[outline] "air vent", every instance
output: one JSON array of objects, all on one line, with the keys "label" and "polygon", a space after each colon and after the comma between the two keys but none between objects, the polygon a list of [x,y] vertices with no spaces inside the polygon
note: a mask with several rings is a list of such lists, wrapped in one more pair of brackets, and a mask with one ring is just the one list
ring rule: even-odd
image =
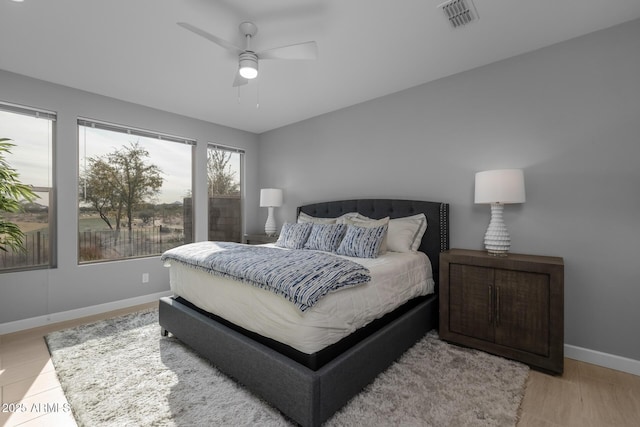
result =
[{"label": "air vent", "polygon": [[471,0],[451,0],[439,5],[438,8],[442,9],[446,17],[454,29],[465,25],[477,20],[479,19],[475,6]]}]

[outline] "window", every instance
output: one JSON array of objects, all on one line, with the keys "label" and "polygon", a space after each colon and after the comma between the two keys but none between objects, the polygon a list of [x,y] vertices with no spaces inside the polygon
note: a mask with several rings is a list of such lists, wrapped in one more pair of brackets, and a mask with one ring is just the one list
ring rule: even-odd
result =
[{"label": "window", "polygon": [[31,202],[20,200],[21,210],[15,213],[0,212],[3,220],[17,225],[24,235],[23,241],[24,251],[15,251],[9,248],[0,251],[0,271],[6,271],[53,267],[55,263],[54,214],[53,179],[54,173],[53,149],[54,129],[56,113],[0,102],[0,138],[8,138],[14,146],[10,147],[11,153],[5,153],[5,160],[10,168],[18,172],[18,180],[23,184],[30,185],[37,198]]},{"label": "window", "polygon": [[191,210],[184,201],[190,199],[192,191],[192,164],[195,141],[169,135],[86,119],[78,119],[79,139],[79,263],[116,260],[159,255],[167,249],[192,241],[191,224]]},{"label": "window", "polygon": [[242,150],[210,144],[208,144],[207,154],[208,195],[209,199],[208,210],[208,240],[221,241],[242,242],[242,186],[241,180],[244,154]]}]

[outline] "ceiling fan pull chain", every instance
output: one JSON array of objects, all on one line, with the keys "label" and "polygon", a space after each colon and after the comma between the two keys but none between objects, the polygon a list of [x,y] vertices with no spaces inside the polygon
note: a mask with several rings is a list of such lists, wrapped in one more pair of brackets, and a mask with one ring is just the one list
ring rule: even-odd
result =
[{"label": "ceiling fan pull chain", "polygon": [[257,86],[256,91],[256,109],[259,109],[259,92],[260,86],[259,79],[257,79],[256,82]]}]

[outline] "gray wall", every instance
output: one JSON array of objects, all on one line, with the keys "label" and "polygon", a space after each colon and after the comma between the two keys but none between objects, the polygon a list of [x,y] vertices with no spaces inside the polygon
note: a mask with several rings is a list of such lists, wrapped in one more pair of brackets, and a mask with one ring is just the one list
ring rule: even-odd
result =
[{"label": "gray wall", "polygon": [[[639,20],[569,41],[262,134],[259,145],[259,181],[265,185],[284,188],[285,206],[276,210],[278,224],[294,218],[296,205],[325,200],[370,197],[410,198],[443,201],[451,203],[451,246],[480,249],[491,211],[487,205],[473,205],[474,173],[483,169],[524,168],[527,202],[521,205],[507,205],[504,217],[511,234],[513,252],[562,256],[565,261],[565,343],[640,361],[640,344],[637,329],[640,324],[639,246],[640,240],[640,27]],[[261,228],[267,214],[262,211],[254,230]]]},{"label": "gray wall", "polygon": [[[58,267],[54,269],[0,274],[0,323],[9,322],[147,295],[169,290],[167,269],[162,266],[158,257],[78,266],[77,261],[77,179],[78,159],[76,118],[80,116],[191,138],[199,141],[196,147],[194,189],[196,218],[195,228],[196,240],[207,240],[206,143],[210,142],[241,148],[246,151],[245,186],[247,223],[255,223],[259,212],[258,201],[259,187],[257,183],[257,135],[144,107],[14,74],[0,70],[0,100],[54,111],[58,113],[56,146],[55,155],[57,162],[55,177],[57,186],[58,256]],[[141,284],[141,275],[146,272],[150,273],[150,283]]]}]

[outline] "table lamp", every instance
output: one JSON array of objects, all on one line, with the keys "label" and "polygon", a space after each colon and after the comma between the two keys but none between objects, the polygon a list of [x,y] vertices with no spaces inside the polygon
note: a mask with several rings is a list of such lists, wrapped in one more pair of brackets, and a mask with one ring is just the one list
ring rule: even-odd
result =
[{"label": "table lamp", "polygon": [[519,169],[503,169],[478,172],[475,176],[475,204],[491,204],[491,219],[484,238],[484,245],[489,254],[500,256],[505,256],[510,248],[510,237],[503,219],[504,204],[519,203],[525,202],[525,192],[523,171]]},{"label": "table lamp", "polygon": [[274,207],[278,207],[282,206],[283,198],[283,192],[281,189],[269,188],[261,189],[260,194],[260,207],[268,207],[268,216],[265,225],[265,233],[269,236],[275,236],[277,228],[273,213]]}]

